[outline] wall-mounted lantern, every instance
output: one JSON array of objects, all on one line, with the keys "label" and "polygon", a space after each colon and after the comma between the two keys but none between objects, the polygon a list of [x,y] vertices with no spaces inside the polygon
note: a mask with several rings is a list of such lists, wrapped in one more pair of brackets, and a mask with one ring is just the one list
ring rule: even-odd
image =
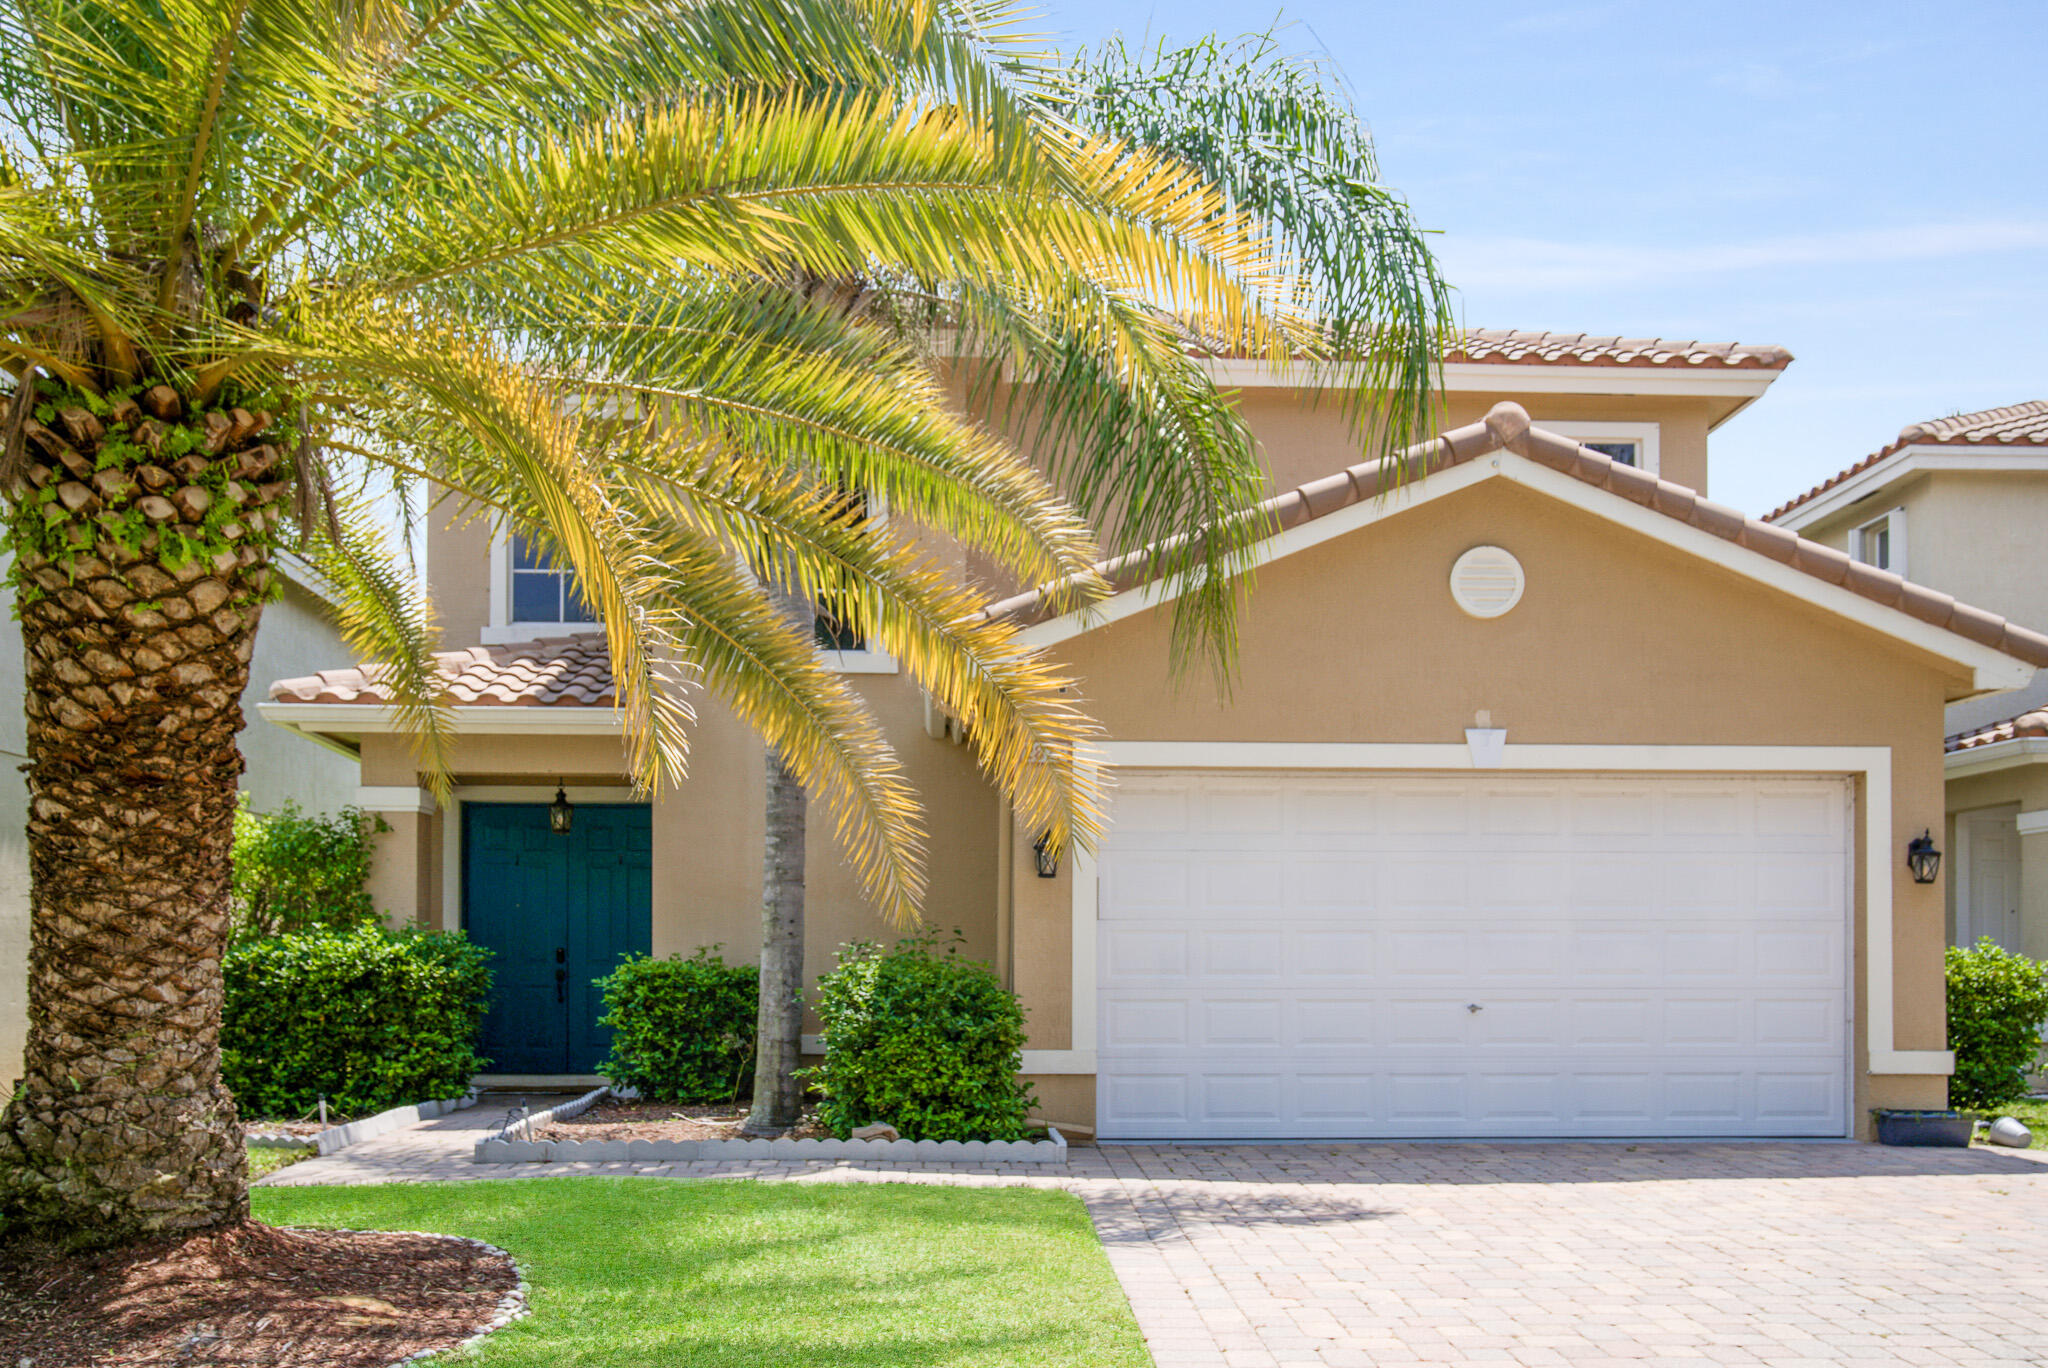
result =
[{"label": "wall-mounted lantern", "polygon": [[1052,834],[1049,830],[1040,836],[1034,844],[1033,849],[1036,872],[1040,878],[1055,878],[1058,873],[1058,855],[1052,844]]},{"label": "wall-mounted lantern", "polygon": [[557,792],[548,809],[549,828],[553,834],[564,835],[571,833],[573,819],[573,806],[567,798],[565,790],[559,782]]},{"label": "wall-mounted lantern", "polygon": [[1937,879],[1943,855],[1933,842],[1930,830],[1923,833],[1909,842],[1906,859],[1915,882],[1921,884],[1931,884]]}]

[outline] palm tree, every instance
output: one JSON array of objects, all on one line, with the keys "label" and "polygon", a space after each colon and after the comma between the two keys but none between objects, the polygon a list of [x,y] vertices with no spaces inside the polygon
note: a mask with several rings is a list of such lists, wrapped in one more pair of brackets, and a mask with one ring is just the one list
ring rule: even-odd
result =
[{"label": "palm tree", "polygon": [[[873,718],[776,607],[782,595],[834,603],[973,729],[981,762],[1023,819],[1085,842],[1099,819],[1072,752],[1090,733],[1048,669],[911,542],[913,525],[953,537],[1025,582],[1085,576],[1096,551],[1085,524],[1026,461],[950,407],[916,346],[786,287],[790,279],[886,280],[897,298],[970,314],[985,351],[1027,368],[1085,356],[1096,405],[1164,415],[1149,448],[1226,452],[1158,493],[1190,525],[1239,496],[1228,415],[1184,351],[1182,325],[1275,356],[1294,345],[1285,281],[1241,218],[1187,168],[1078,134],[1040,116],[1040,74],[995,5],[844,0],[20,0],[0,15],[0,92],[12,118],[0,148],[0,362],[8,377],[0,481],[27,662],[31,885],[30,1032],[22,1084],[0,1119],[0,1217],[103,1241],[237,1220],[247,1211],[240,1127],[218,1074],[217,1033],[241,694],[279,548],[305,553],[339,586],[350,647],[380,663],[429,783],[445,783],[449,741],[424,597],[383,541],[362,472],[441,492],[545,542],[603,617],[636,779],[651,790],[684,774],[691,685],[723,696],[826,806],[876,905],[909,918],[921,893],[919,813]],[[846,489],[885,499],[903,531],[849,526]],[[1228,530],[1175,554],[1200,577],[1228,559]]]},{"label": "palm tree", "polygon": [[[1069,57],[1049,93],[1057,114],[1087,130],[1175,158],[1220,187],[1230,208],[1249,214],[1300,267],[1309,332],[1292,360],[1309,372],[1342,371],[1360,439],[1397,453],[1435,424],[1443,341],[1454,331],[1449,291],[1405,202],[1381,183],[1371,137],[1329,68],[1314,58],[1287,53],[1272,31],[1135,50],[1119,37]],[[1234,653],[1238,596],[1231,558],[1242,544],[1231,537],[1203,537],[1265,493],[1249,435],[1204,385],[1132,392],[1101,373],[1102,354],[1084,340],[1048,336],[1037,350],[1048,382],[1012,389],[1013,401],[1029,406],[1051,472],[1119,553],[1197,547],[1201,560],[1159,565],[1164,573],[1193,572],[1196,591],[1176,601],[1175,665],[1208,664],[1227,687]],[[749,1134],[778,1134],[798,1120],[805,905],[804,872],[807,800],[800,780],[770,752],[766,779],[761,1008]],[[981,328],[1006,329],[1008,300],[957,300],[955,344],[973,351]],[[986,384],[972,392],[989,416],[1002,417]],[[997,372],[970,368],[967,373],[987,383]]]}]

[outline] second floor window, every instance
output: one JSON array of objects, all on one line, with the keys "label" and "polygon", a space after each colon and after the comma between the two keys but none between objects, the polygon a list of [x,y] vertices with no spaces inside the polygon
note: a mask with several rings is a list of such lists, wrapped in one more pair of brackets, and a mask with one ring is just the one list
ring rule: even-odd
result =
[{"label": "second floor window", "polygon": [[[866,637],[857,624],[848,620],[847,604],[839,595],[821,595],[815,606],[813,629],[814,642],[822,650],[833,652],[864,652],[869,649]],[[869,520],[868,498],[864,491],[854,490],[846,493],[841,501],[841,519],[856,529],[862,528]]]},{"label": "second floor window", "polygon": [[1634,440],[1614,441],[1605,441],[1595,440],[1582,443],[1586,448],[1600,453],[1621,464],[1641,468],[1640,443]]},{"label": "second floor window", "polygon": [[516,531],[511,538],[510,602],[512,620],[519,622],[548,623],[586,623],[596,621],[596,616],[583,597],[572,571],[554,566],[551,552],[537,539]]},{"label": "second floor window", "polygon": [[1906,548],[1904,542],[1904,513],[1902,509],[1894,509],[1883,516],[1868,522],[1857,528],[1851,534],[1850,554],[1855,560],[1902,576],[1906,575]]}]

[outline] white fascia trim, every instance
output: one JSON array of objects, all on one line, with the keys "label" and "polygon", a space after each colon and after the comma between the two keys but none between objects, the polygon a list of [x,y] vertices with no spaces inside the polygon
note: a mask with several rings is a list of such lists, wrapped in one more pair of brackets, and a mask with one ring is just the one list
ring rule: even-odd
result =
[{"label": "white fascia trim", "polygon": [[1991,472],[2048,472],[2048,449],[2002,445],[1972,446],[1929,444],[1908,446],[1783,514],[1774,522],[1792,531],[1828,520],[1854,504],[1882,492],[1885,487],[1927,470]]},{"label": "white fascia trim", "polygon": [[[1442,367],[1444,391],[1514,394],[1583,394],[1716,396],[1752,399],[1764,393],[1782,372],[1762,369],[1705,370],[1690,367],[1572,366],[1567,364],[1449,363]],[[1305,362],[1284,366],[1261,360],[1210,358],[1201,363],[1206,373],[1220,386],[1231,388],[1302,388],[1314,379],[1320,388],[1345,388],[1356,383],[1360,373],[1353,369],[1319,369]]]},{"label": "white fascia trim", "polygon": [[[615,709],[567,705],[545,706],[471,706],[450,708],[451,728],[456,734],[532,734],[609,735],[623,732],[623,713]],[[300,732],[348,735],[393,733],[402,730],[394,708],[380,704],[272,703],[258,704],[258,712],[267,720]]]},{"label": "white fascia trim", "polygon": [[2048,808],[2019,812],[2015,819],[2018,833],[2023,836],[2048,833]]},{"label": "white fascia trim", "polygon": [[603,624],[591,621],[579,622],[516,622],[509,624],[483,626],[478,633],[479,645],[512,644],[569,636],[600,634],[604,631]]},{"label": "white fascia trim", "polygon": [[[1837,586],[1684,522],[1510,452],[1498,450],[1414,481],[1382,497],[1362,501],[1269,537],[1252,549],[1252,566],[1262,566],[1492,478],[1504,478],[1576,507],[1970,670],[1975,690],[1994,691],[2021,687],[2035,678],[2035,666]],[[1155,581],[1076,611],[1023,629],[1017,637],[1028,646],[1049,646],[1175,599],[1179,591],[1171,582]]]},{"label": "white fascia trim", "polygon": [[[1894,1037],[1893,868],[1891,750],[1887,747],[1604,745],[1510,745],[1504,748],[1502,770],[1841,775],[1861,779],[1866,931],[1865,1003],[1870,1074],[1952,1074],[1952,1052],[1898,1050]],[[1100,783],[1100,768],[1472,770],[1471,752],[1465,744],[1431,744],[1106,741],[1097,743],[1084,765],[1083,785]],[[1096,980],[1098,890],[1094,855],[1076,851],[1072,880],[1072,1048],[1092,1053],[1097,1047]]]},{"label": "white fascia trim", "polygon": [[354,805],[366,812],[431,814],[437,810],[437,804],[429,790],[408,786],[382,786],[360,785],[356,790]]},{"label": "white fascia trim", "polygon": [[[1471,487],[1497,475],[1503,452],[1494,452],[1400,486],[1385,495],[1356,503],[1319,519],[1313,519],[1255,544],[1247,553],[1251,570],[1342,536],[1435,499]],[[1032,647],[1053,645],[1178,599],[1180,590],[1170,581],[1151,581],[1072,612],[1024,628],[1017,634],[1019,642]]]},{"label": "white fascia trim", "polygon": [[340,590],[334,582],[301,556],[291,550],[279,547],[272,551],[272,565],[286,577],[330,608],[338,608],[340,604]]},{"label": "white fascia trim", "polygon": [[823,650],[819,653],[826,668],[841,674],[863,674],[878,675],[895,674],[900,671],[895,657],[883,652],[866,650],[844,651]]},{"label": "white fascia trim", "polygon": [[1944,757],[1944,778],[1951,781],[2028,765],[2048,763],[2048,738],[2018,738],[2013,740],[1946,753]]}]

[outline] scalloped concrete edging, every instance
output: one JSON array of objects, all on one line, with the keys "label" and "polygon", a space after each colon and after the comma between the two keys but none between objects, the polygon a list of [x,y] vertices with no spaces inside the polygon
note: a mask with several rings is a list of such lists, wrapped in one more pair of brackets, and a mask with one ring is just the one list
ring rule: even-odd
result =
[{"label": "scalloped concrete edging", "polygon": [[838,1159],[959,1163],[1067,1163],[1067,1144],[1057,1129],[1048,1127],[1048,1141],[897,1141],[762,1139],[559,1141],[531,1139],[533,1126],[581,1114],[611,1091],[601,1087],[573,1101],[515,1122],[476,1143],[473,1162],[489,1164],[552,1162],[670,1162],[755,1159],[796,1160]]},{"label": "scalloped concrete edging", "polygon": [[390,1109],[356,1121],[332,1126],[309,1138],[276,1132],[245,1132],[245,1144],[261,1148],[314,1148],[319,1156],[329,1155],[349,1146],[424,1121],[475,1106],[479,1095],[473,1089],[460,1097],[431,1100]]}]

